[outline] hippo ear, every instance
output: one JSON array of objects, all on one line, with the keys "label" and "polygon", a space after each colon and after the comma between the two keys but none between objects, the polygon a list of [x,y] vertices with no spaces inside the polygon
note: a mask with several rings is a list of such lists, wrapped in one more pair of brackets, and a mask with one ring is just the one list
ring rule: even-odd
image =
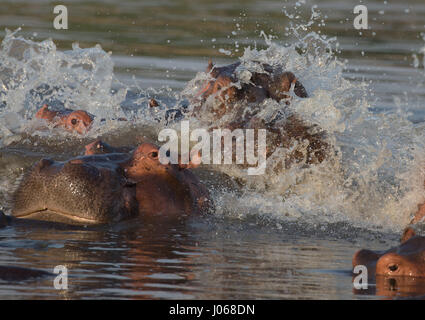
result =
[{"label": "hippo ear", "polygon": [[213,69],[214,65],[211,58],[210,60],[209,58],[208,65],[206,71],[206,73],[208,73]]},{"label": "hippo ear", "polygon": [[401,239],[401,243],[403,243],[407,241],[416,235],[415,231],[410,227],[407,227],[404,231],[402,236]]}]

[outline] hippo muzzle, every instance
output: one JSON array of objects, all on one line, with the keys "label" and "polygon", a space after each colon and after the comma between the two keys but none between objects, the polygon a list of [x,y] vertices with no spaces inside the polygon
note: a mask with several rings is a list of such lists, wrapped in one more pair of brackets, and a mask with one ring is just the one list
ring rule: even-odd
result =
[{"label": "hippo muzzle", "polygon": [[128,156],[115,154],[108,157],[95,156],[75,158],[66,162],[58,162],[47,159],[40,160],[24,177],[15,193],[12,213],[15,217],[60,222],[71,224],[94,224],[114,222],[122,220],[137,214],[137,204],[134,185],[128,183],[117,161]]}]

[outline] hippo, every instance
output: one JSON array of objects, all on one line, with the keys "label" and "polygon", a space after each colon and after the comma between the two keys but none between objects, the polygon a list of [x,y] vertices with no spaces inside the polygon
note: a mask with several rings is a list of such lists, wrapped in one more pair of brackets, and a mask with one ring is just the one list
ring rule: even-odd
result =
[{"label": "hippo", "polygon": [[3,211],[1,209],[0,211],[0,228],[7,226],[9,223],[9,217],[5,215]]},{"label": "hippo", "polygon": [[[53,124],[54,127],[61,127],[70,132],[75,132],[79,134],[86,134],[91,128],[92,123],[94,120],[95,116],[83,110],[73,110],[69,109],[59,110],[51,110],[47,104],[44,104],[35,114],[35,118],[45,120],[49,123]],[[179,109],[171,109],[166,111],[165,118],[167,123],[175,119],[181,119],[183,115]],[[160,106],[156,99],[151,98],[148,103],[148,107],[155,108]],[[120,117],[115,120],[122,121],[128,121],[128,119],[124,117]],[[99,121],[104,121],[107,119],[103,118]],[[160,122],[161,118],[156,121]]]},{"label": "hippo", "polygon": [[383,276],[400,277],[398,276],[417,277],[421,278],[425,276],[425,237],[416,235],[413,229],[409,227],[405,230],[399,246],[390,249],[382,252],[377,252],[363,249],[356,252],[352,259],[353,268],[357,265],[362,265],[366,266],[370,275]]},{"label": "hippo", "polygon": [[74,131],[80,134],[85,134],[90,128],[94,118],[94,116],[90,114],[83,110],[75,110],[67,109],[59,111],[51,110],[47,104],[44,104],[37,112],[35,116],[36,118],[45,120],[49,123],[51,123],[56,127],[61,127],[68,131],[72,132]]},{"label": "hippo", "polygon": [[77,157],[64,162],[42,159],[37,163],[25,174],[14,195],[13,200],[12,215],[17,218],[22,218],[58,222],[69,224],[86,225],[112,223],[138,216],[147,217],[181,218],[196,213],[206,212],[212,204],[207,190],[187,166],[176,164],[163,164],[159,162],[159,148],[151,143],[144,143],[130,153],[111,153]]},{"label": "hippo", "polygon": [[201,98],[203,102],[210,96],[215,96],[221,103],[213,109],[214,114],[220,117],[226,113],[234,106],[234,102],[244,100],[251,103],[260,103],[267,98],[271,98],[279,102],[284,99],[288,105],[290,96],[288,94],[293,84],[294,86],[294,93],[298,96],[304,98],[308,97],[307,91],[292,72],[284,71],[279,68],[275,68],[265,63],[260,64],[261,68],[264,72],[255,72],[251,74],[249,83],[241,83],[238,87],[236,84],[239,80],[237,73],[237,68],[241,66],[241,62],[237,62],[232,64],[216,68],[210,59],[206,72],[213,78],[205,82],[203,86],[196,96]]},{"label": "hippo", "polygon": [[[211,125],[215,125],[219,121],[221,128],[233,129],[267,129],[267,158],[279,147],[289,151],[283,160],[284,169],[289,169],[293,163],[303,163],[307,165],[322,163],[332,152],[330,144],[326,140],[326,132],[314,124],[307,124],[294,113],[289,112],[284,108],[276,112],[271,119],[265,121],[261,115],[262,108],[261,103],[266,99],[272,99],[278,102],[285,101],[285,105],[289,105],[291,99],[289,92],[293,88],[295,95],[301,98],[307,98],[308,94],[303,85],[292,72],[285,71],[280,68],[274,68],[267,64],[254,61],[262,72],[249,73],[249,81],[241,81],[242,75],[237,71],[242,62],[238,62],[217,68],[210,60],[206,71],[211,77],[199,84],[201,88],[194,96],[191,101],[194,106],[192,116],[207,121]],[[279,170],[283,168],[275,168]]]}]

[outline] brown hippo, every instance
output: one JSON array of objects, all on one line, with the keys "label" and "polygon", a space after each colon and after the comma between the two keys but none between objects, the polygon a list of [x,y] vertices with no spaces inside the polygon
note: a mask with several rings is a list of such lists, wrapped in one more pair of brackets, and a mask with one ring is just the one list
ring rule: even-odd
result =
[{"label": "brown hippo", "polygon": [[43,119],[50,123],[54,124],[55,127],[61,127],[69,131],[74,131],[80,134],[86,133],[90,128],[93,121],[94,117],[85,111],[81,110],[73,110],[67,109],[59,111],[50,110],[47,104],[44,104],[42,108],[37,111],[35,117],[39,119]]},{"label": "brown hippo", "polygon": [[412,228],[407,228],[402,238],[402,243],[398,246],[382,252],[376,252],[363,249],[356,252],[352,261],[353,267],[360,265],[367,266],[368,272],[371,276],[375,275],[392,276],[425,277],[425,237],[421,236],[416,236]]},{"label": "brown hippo", "polygon": [[[326,133],[315,125],[307,124],[294,113],[283,109],[278,111],[270,120],[266,121],[259,114],[262,110],[261,102],[268,98],[279,102],[283,100],[289,106],[290,98],[289,92],[293,86],[295,95],[302,98],[308,97],[307,91],[301,83],[292,72],[287,72],[263,63],[256,63],[263,72],[249,73],[249,81],[240,81],[237,69],[241,66],[240,62],[221,67],[215,67],[210,60],[207,70],[211,78],[200,83],[201,88],[192,101],[194,105],[193,116],[206,121],[214,127],[217,120],[220,126],[231,130],[238,129],[267,129],[267,158],[279,147],[289,151],[283,160],[283,167],[288,168],[294,163],[303,162],[308,165],[322,162],[331,151],[330,145],[326,142]],[[274,168],[278,170],[283,168]]]},{"label": "brown hippo", "polygon": [[23,178],[14,196],[12,213],[15,217],[83,225],[114,222],[140,215],[147,217],[156,217],[161,216],[175,218],[206,210],[210,203],[207,191],[194,174],[184,166],[168,164],[164,165],[160,163],[158,158],[159,150],[155,145],[144,143],[129,154],[119,153],[78,157],[65,162],[60,162],[44,159],[38,162]]}]

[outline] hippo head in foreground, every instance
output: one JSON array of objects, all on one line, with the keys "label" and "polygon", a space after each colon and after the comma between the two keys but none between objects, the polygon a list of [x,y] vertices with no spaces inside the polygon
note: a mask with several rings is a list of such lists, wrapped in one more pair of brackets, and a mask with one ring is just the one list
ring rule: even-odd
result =
[{"label": "hippo head in foreground", "polygon": [[376,252],[368,250],[360,250],[356,252],[353,258],[353,267],[357,265],[363,265],[367,267],[370,275],[393,277],[417,277],[421,278],[425,277],[425,237],[421,236],[416,236],[412,228],[407,228],[404,233],[401,245],[383,252]]},{"label": "hippo head in foreground", "polygon": [[67,109],[60,111],[55,111],[49,109],[48,105],[44,104],[42,108],[38,110],[35,116],[36,118],[45,120],[49,123],[51,123],[56,127],[61,127],[68,131],[72,132],[76,132],[80,134],[85,134],[90,128],[93,121],[94,117],[87,112],[83,110],[73,110]]},{"label": "hippo head in foreground", "polygon": [[208,196],[207,192],[193,173],[177,165],[162,165],[157,158],[158,148],[150,144],[143,144],[130,154],[118,153],[78,157],[65,162],[60,162],[44,159],[38,162],[23,178],[15,193],[12,213],[15,217],[83,225],[115,222],[139,215],[146,216],[161,216],[176,217],[183,216],[200,211]]}]

